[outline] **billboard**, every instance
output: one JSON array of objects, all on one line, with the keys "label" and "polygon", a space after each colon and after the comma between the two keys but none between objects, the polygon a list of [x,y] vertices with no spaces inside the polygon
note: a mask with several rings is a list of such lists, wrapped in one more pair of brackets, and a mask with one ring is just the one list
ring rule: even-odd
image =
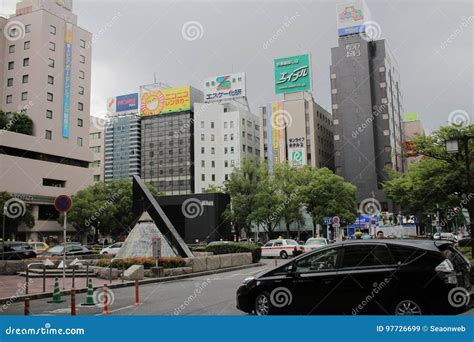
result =
[{"label": "billboard", "polygon": [[298,168],[303,167],[306,163],[306,150],[305,137],[297,137],[293,138],[288,138],[288,153],[289,165],[293,167]]},{"label": "billboard", "polygon": [[138,97],[138,93],[133,93],[125,95],[117,96],[115,100],[115,112],[136,111],[138,108],[138,104],[139,100]]},{"label": "billboard", "polygon": [[365,27],[364,23],[369,20],[369,13],[364,0],[355,0],[351,1],[337,5],[337,19],[338,35],[342,36],[360,33],[365,32]]},{"label": "billboard", "polygon": [[148,116],[176,112],[186,111],[191,109],[191,103],[190,86],[184,86],[173,88],[163,89],[155,88],[154,85],[141,87],[140,106],[140,113],[144,116]]},{"label": "billboard", "polygon": [[418,119],[418,114],[413,112],[411,113],[404,113],[403,116],[403,121],[406,122],[417,121]]},{"label": "billboard", "polygon": [[62,135],[64,138],[68,138],[70,134],[69,130],[70,126],[70,103],[71,81],[72,54],[72,37],[73,27],[71,23],[66,23],[65,36],[65,63],[64,72],[63,95],[63,104],[62,127]]},{"label": "billboard", "polygon": [[282,124],[281,120],[284,116],[284,101],[280,101],[272,103],[272,115],[270,123],[271,125],[272,131],[273,159],[274,164],[282,162],[286,160],[286,126]]},{"label": "billboard", "polygon": [[204,81],[204,101],[207,103],[228,100],[235,98],[242,97],[246,96],[246,90],[245,73],[234,73],[214,77],[206,78]]},{"label": "billboard", "polygon": [[309,90],[311,89],[310,62],[309,54],[304,54],[290,57],[275,59],[274,62],[275,88],[275,93],[278,94],[292,92],[299,92]]}]

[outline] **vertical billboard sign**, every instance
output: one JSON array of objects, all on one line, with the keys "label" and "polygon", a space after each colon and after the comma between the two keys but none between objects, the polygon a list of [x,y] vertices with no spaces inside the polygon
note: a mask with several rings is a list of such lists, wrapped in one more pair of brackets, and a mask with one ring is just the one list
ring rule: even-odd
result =
[{"label": "vertical billboard sign", "polygon": [[141,86],[140,105],[140,111],[141,115],[145,116],[158,115],[168,113],[186,111],[191,109],[191,103],[190,86],[185,86],[166,89],[160,89],[155,85]]},{"label": "vertical billboard sign", "polygon": [[272,104],[272,115],[271,120],[273,144],[273,157],[274,163],[278,163],[286,160],[286,126],[287,125],[283,124],[284,120],[284,105],[283,101],[279,101]]},{"label": "vertical billboard sign", "polygon": [[360,33],[365,32],[365,24],[363,24],[369,20],[369,13],[364,0],[355,0],[337,5],[337,19],[338,35],[342,36]]},{"label": "vertical billboard sign", "polygon": [[273,146],[273,138],[272,117],[272,105],[268,104],[266,108],[266,120],[267,142],[267,154],[269,169],[269,173],[272,174],[273,172],[274,153]]},{"label": "vertical billboard sign", "polygon": [[65,40],[65,59],[64,76],[63,99],[63,106],[62,129],[62,136],[65,138],[69,138],[70,132],[69,133],[70,123],[70,99],[71,77],[72,49],[72,30],[73,28],[71,23],[66,23]]},{"label": "vertical billboard sign", "polygon": [[302,55],[294,56],[276,59],[274,61],[275,92],[277,94],[306,91],[311,90],[310,60],[308,53]]},{"label": "vertical billboard sign", "polygon": [[234,73],[213,77],[211,77],[204,80],[204,101],[207,103],[228,100],[232,99],[246,96],[246,92],[245,73]]},{"label": "vertical billboard sign", "polygon": [[306,150],[305,137],[297,137],[293,138],[288,138],[288,143],[289,165],[293,167],[298,168],[303,167],[306,163]]}]

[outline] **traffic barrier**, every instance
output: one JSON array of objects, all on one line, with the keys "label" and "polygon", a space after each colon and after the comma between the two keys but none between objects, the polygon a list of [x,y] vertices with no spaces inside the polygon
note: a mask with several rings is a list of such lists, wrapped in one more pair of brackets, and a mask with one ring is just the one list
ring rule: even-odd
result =
[{"label": "traffic barrier", "polygon": [[103,309],[102,314],[110,314],[109,308],[108,297],[108,289],[107,284],[104,284],[104,298]]},{"label": "traffic barrier", "polygon": [[24,315],[30,315],[30,298],[25,298],[24,301]]},{"label": "traffic barrier", "polygon": [[139,298],[139,281],[137,280],[135,280],[135,304],[133,305],[138,306],[140,305]]},{"label": "traffic barrier", "polygon": [[51,301],[48,301],[48,303],[61,303],[65,301],[61,299],[61,295],[59,287],[58,277],[55,277],[54,287],[53,292],[53,297]]},{"label": "traffic barrier", "polygon": [[92,279],[89,279],[88,286],[88,288],[86,298],[86,302],[81,305],[83,306],[93,306],[95,305],[93,295],[93,288]]},{"label": "traffic barrier", "polygon": [[76,301],[75,290],[73,287],[71,290],[71,316],[75,316],[76,314]]}]

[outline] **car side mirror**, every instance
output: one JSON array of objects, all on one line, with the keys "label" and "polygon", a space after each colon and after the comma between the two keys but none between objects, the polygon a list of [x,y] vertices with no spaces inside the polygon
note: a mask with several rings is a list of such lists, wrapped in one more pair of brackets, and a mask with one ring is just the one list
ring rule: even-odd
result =
[{"label": "car side mirror", "polygon": [[288,274],[292,276],[295,276],[296,274],[296,267],[293,263],[289,265],[288,265],[286,269],[287,273]]}]

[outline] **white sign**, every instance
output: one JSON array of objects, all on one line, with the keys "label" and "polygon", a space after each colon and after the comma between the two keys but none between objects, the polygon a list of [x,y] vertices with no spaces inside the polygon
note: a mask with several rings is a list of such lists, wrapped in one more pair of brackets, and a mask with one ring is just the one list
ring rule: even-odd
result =
[{"label": "white sign", "polygon": [[204,100],[206,103],[222,101],[246,96],[246,88],[245,73],[232,73],[208,78],[204,80]]}]

